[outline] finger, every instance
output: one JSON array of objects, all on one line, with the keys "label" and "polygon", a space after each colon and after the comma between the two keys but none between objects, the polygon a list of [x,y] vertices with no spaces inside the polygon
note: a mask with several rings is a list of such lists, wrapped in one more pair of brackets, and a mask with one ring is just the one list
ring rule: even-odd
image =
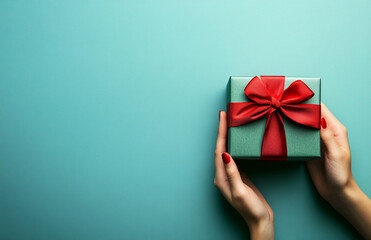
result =
[{"label": "finger", "polygon": [[243,192],[244,188],[245,187],[243,182],[242,181],[239,171],[236,164],[232,158],[228,153],[224,152],[222,155],[223,160],[226,174],[230,185],[232,196],[236,196]]},{"label": "finger", "polygon": [[[327,128],[321,127],[320,134],[321,139],[326,149],[330,149],[329,150],[337,148],[338,146],[334,133],[330,128]],[[325,119],[321,121],[325,121],[327,119],[323,118]]]},{"label": "finger", "polygon": [[315,186],[318,186],[321,182],[325,181],[322,179],[324,175],[323,169],[323,163],[324,165],[323,159],[319,158],[312,160],[307,162],[306,165],[310,176]]},{"label": "finger", "polygon": [[223,162],[221,158],[221,154],[226,151],[226,147],[227,127],[227,117],[225,112],[221,111],[219,113],[219,127],[218,134],[215,151],[215,173],[216,179],[222,181],[221,179],[225,179],[226,175]]},{"label": "finger", "polygon": [[226,151],[226,147],[227,129],[227,116],[226,112],[220,111],[219,114],[219,127],[217,141],[215,150],[220,154]]},{"label": "finger", "polygon": [[322,102],[321,105],[321,114],[322,116],[321,121],[321,125],[320,136],[323,143],[327,149],[333,149],[337,147],[337,142],[335,138],[334,130],[340,123],[335,117]]},{"label": "finger", "polygon": [[[333,137],[337,142],[339,144],[342,146],[348,147],[349,144],[347,131],[345,127],[329,110],[322,102],[321,107],[321,114],[325,122],[326,128],[326,129],[330,129],[332,131],[332,135],[328,133],[329,137]],[[329,132],[331,131],[326,131]],[[326,137],[328,136],[323,136]]]},{"label": "finger", "polygon": [[244,183],[249,187],[254,190],[259,197],[260,199],[260,197],[264,198],[263,196],[255,185],[247,175],[244,171],[243,173],[240,169],[240,175],[243,182]]},{"label": "finger", "polygon": [[226,113],[222,111],[219,111],[219,127],[217,140],[216,144],[215,155],[215,172],[214,185],[219,189],[226,199],[230,201],[231,199],[231,192],[229,182],[225,171],[224,164],[222,159],[221,154],[226,151],[226,144],[227,126]]},{"label": "finger", "polygon": [[330,126],[337,125],[341,125],[340,121],[334,116],[326,106],[324,103],[321,103],[321,113],[322,117],[326,118],[326,121],[329,126],[332,125]]},{"label": "finger", "polygon": [[240,170],[240,172],[239,170],[243,183],[244,183],[255,192],[255,193],[264,204],[269,211],[273,214],[273,212],[266,200],[262,194],[251,180],[247,175],[246,173]]}]

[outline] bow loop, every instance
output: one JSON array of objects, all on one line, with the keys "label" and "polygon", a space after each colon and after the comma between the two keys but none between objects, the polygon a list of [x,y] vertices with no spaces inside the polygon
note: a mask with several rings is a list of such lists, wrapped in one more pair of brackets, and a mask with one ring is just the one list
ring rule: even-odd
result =
[{"label": "bow loop", "polygon": [[300,80],[296,80],[298,81],[293,82],[288,88],[284,90],[281,101],[281,103],[288,104],[297,104],[301,103],[310,99],[314,96],[314,92],[303,82]]},{"label": "bow loop", "polygon": [[266,83],[259,78],[260,77],[255,76],[247,85],[244,90],[245,93],[251,100],[260,105],[270,105],[271,94],[268,91]]},{"label": "bow loop", "polygon": [[266,88],[269,93],[271,97],[273,97],[279,100],[281,100],[281,97],[284,89],[285,77],[283,76],[261,76],[261,81],[265,83]]}]

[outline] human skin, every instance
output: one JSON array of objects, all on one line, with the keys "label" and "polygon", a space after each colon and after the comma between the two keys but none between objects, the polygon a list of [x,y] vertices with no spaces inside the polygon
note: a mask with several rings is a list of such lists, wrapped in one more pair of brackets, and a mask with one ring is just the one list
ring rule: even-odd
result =
[{"label": "human skin", "polygon": [[251,239],[274,239],[274,223],[273,212],[263,196],[260,192],[247,176],[244,172],[240,172],[235,162],[226,151],[227,125],[227,118],[226,113],[221,111],[219,114],[219,129],[215,152],[215,175],[214,184],[220,191],[226,199],[243,217],[249,227]]},{"label": "human skin", "polygon": [[[351,157],[349,143],[346,129],[334,116],[327,108],[324,104],[321,104],[321,130],[320,130],[322,149],[322,158],[307,162],[307,167],[313,182],[320,195],[327,201],[340,213],[367,239],[371,239],[371,200],[363,193],[354,180],[351,169]],[[219,129],[215,152],[215,173],[214,184],[220,191],[229,203],[242,215],[250,230],[250,235],[251,239],[274,239],[274,221],[273,212],[263,196],[247,176],[246,174],[240,171],[233,159],[226,151],[227,125],[227,117],[225,112],[219,111]]]},{"label": "human skin", "polygon": [[319,194],[327,201],[341,214],[362,234],[365,239],[371,239],[371,201],[361,190],[356,183],[351,170],[351,155],[346,127],[339,122],[323,103],[321,105],[321,127],[322,153],[322,158],[307,162],[307,168],[310,174],[312,180]]}]

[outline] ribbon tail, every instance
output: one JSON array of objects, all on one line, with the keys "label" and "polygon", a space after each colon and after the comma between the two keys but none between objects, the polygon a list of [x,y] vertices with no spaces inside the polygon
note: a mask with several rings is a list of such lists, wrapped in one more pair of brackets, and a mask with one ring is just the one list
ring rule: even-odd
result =
[{"label": "ribbon tail", "polygon": [[287,147],[284,126],[282,118],[278,112],[274,110],[269,116],[266,125],[262,143],[261,154],[260,160],[283,161],[287,160]]}]

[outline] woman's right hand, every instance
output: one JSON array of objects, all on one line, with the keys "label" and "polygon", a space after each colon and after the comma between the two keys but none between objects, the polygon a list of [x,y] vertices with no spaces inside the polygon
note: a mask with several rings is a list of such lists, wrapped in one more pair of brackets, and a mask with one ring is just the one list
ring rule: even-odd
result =
[{"label": "woman's right hand", "polygon": [[321,107],[321,128],[322,158],[311,161],[307,163],[307,167],[313,182],[320,195],[326,200],[350,222],[366,239],[371,239],[371,201],[360,189],[357,185],[353,177],[351,169],[351,156],[346,126],[341,124],[322,102]]},{"label": "woman's right hand", "polygon": [[335,199],[340,195],[348,188],[354,186],[354,179],[351,170],[351,157],[347,131],[346,127],[339,122],[323,103],[321,105],[321,130],[320,130],[322,149],[322,159],[318,159],[308,162],[307,166],[312,179],[320,195],[328,201]]}]

